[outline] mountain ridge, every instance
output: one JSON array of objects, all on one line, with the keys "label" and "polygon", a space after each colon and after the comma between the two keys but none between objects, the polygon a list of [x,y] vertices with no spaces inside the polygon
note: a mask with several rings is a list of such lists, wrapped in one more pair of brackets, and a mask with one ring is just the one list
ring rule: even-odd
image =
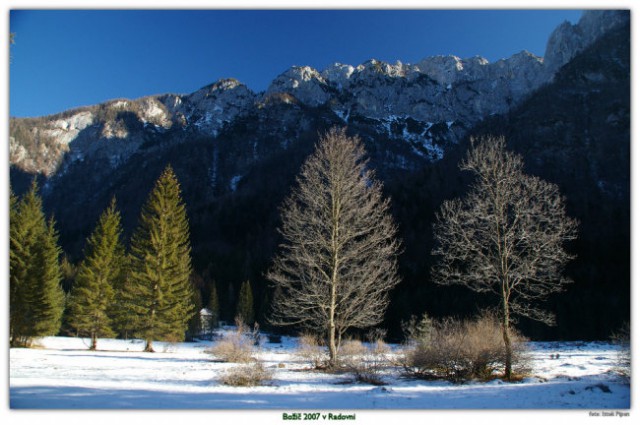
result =
[{"label": "mountain ridge", "polygon": [[[389,196],[405,250],[399,261],[403,282],[394,293],[386,323],[392,335],[399,335],[400,321],[425,310],[435,317],[468,313],[487,305],[484,299],[455,288],[443,289],[429,283],[432,216],[444,200],[464,195],[470,178],[457,168],[472,135],[505,134],[509,148],[522,155],[528,172],[559,185],[567,200],[570,214],[582,222],[580,240],[571,248],[579,257],[567,270],[577,283],[565,294],[549,301],[559,313],[559,329],[541,329],[523,322],[529,336],[544,338],[605,338],[628,316],[629,272],[629,185],[630,105],[629,15],[625,25],[615,25],[557,69],[553,79],[508,106],[506,113],[479,114],[486,106],[477,92],[487,80],[446,83],[414,72],[415,82],[397,75],[402,66],[385,71],[386,64],[369,61],[359,74],[345,66],[336,66],[336,73],[350,74],[351,80],[329,85],[321,72],[303,68],[293,73],[329,91],[325,103],[305,102],[298,86],[285,78],[284,89],[256,94],[235,79],[220,80],[188,95],[165,94],[132,101],[120,99],[74,112],[74,120],[54,116],[55,125],[39,126],[38,122],[18,121],[11,130],[43,138],[29,148],[49,160],[46,150],[66,145],[59,163],[50,160],[51,174],[24,171],[11,165],[11,188],[19,195],[35,175],[39,176],[45,209],[56,218],[64,251],[72,263],[81,259],[84,240],[113,196],[117,198],[127,238],[136,226],[142,200],[168,162],[180,179],[192,231],[194,269],[204,300],[215,281],[220,299],[232,307],[241,282],[251,280],[259,317],[264,317],[270,293],[264,274],[278,245],[279,206],[288,193],[303,161],[312,151],[319,134],[334,126],[346,126],[348,134],[361,137],[373,168]],[[432,118],[404,113],[401,109],[420,105],[411,89],[428,91],[438,116]],[[67,144],[46,144],[50,131]],[[556,37],[567,37],[573,47],[583,45],[562,31]],[[232,308],[222,311],[222,318],[233,319]],[[33,160],[33,170],[43,165],[28,156],[21,161]],[[458,115],[451,117],[446,114],[462,105]],[[395,98],[402,101],[391,104],[394,110],[383,110]],[[379,115],[365,112],[374,105]],[[478,69],[484,69],[480,59],[474,59]],[[314,83],[319,73],[325,84]],[[419,106],[410,113],[423,113]],[[447,59],[456,70],[456,60]]]},{"label": "mountain ridge", "polygon": [[[116,99],[39,118],[12,118],[10,125],[10,163],[24,171],[49,177],[67,169],[76,159],[100,150],[114,158],[111,163],[119,164],[142,146],[147,133],[164,133],[171,129],[217,137],[223,129],[237,119],[243,118],[277,98],[284,102],[297,103],[310,107],[328,106],[346,125],[353,115],[382,121],[381,126],[385,128],[384,121],[405,122],[409,119],[422,122],[424,127],[439,123],[456,123],[455,127],[445,136],[447,143],[455,143],[476,123],[486,116],[505,113],[540,86],[552,80],[554,72],[603,33],[628,19],[628,14],[614,11],[586,11],[576,26],[566,22],[558,27],[550,36],[544,60],[523,50],[506,59],[490,62],[480,56],[464,59],[453,55],[427,57],[412,65],[398,62],[394,65],[373,59],[356,66],[335,64],[320,71],[308,66],[293,66],[276,77],[266,91],[256,93],[237,80],[231,78],[219,80],[186,95],[166,94],[147,96],[133,100]],[[93,142],[130,139],[131,143],[113,143],[113,148],[101,149],[89,147],[85,140],[77,140],[78,145],[86,147],[84,153],[69,146],[84,129],[101,126],[101,131],[90,133]],[[430,160],[438,160],[442,155],[435,154],[446,147],[433,143],[427,132],[411,135],[418,153]]]}]

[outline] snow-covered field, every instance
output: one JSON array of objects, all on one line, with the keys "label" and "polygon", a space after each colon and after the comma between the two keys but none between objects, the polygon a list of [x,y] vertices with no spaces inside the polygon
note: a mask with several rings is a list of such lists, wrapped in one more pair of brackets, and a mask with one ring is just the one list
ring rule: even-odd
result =
[{"label": "snow-covered field", "polygon": [[209,342],[171,344],[155,343],[156,353],[143,353],[143,342],[106,339],[99,340],[98,352],[87,351],[88,339],[52,337],[39,340],[40,349],[10,349],[10,408],[16,409],[276,409],[281,412],[309,412],[317,410],[351,412],[355,409],[581,409],[630,409],[630,387],[619,380],[612,369],[615,365],[617,347],[606,343],[533,343],[534,375],[519,383],[505,383],[499,380],[458,385],[442,381],[430,382],[402,377],[399,370],[389,370],[384,377],[386,385],[380,386],[347,382],[346,376],[309,371],[308,364],[295,356],[295,339],[283,338],[281,344],[263,344],[257,357],[274,373],[269,385],[256,387],[229,387],[219,383],[220,375],[237,365],[212,361],[213,357],[204,351],[213,344]]}]

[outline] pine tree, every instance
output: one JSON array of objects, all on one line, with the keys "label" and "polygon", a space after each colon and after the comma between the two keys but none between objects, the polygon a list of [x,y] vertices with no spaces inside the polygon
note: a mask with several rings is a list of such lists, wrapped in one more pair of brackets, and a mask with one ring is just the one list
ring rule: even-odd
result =
[{"label": "pine tree", "polygon": [[208,308],[211,312],[210,328],[211,330],[217,327],[219,321],[220,311],[218,295],[215,282],[212,282],[211,288],[211,292],[208,305]]},{"label": "pine tree", "polygon": [[27,346],[33,337],[56,334],[59,330],[62,312],[64,308],[64,295],[60,285],[61,277],[59,261],[60,249],[57,244],[57,237],[53,220],[46,222],[35,178],[30,190],[19,202],[13,194],[10,195],[10,342],[12,346]]},{"label": "pine tree", "polygon": [[115,292],[114,287],[118,287],[118,281],[122,280],[125,272],[122,268],[124,264],[125,250],[121,240],[122,227],[120,215],[116,208],[115,198],[113,198],[109,207],[101,216],[95,229],[88,239],[85,251],[85,257],[79,267],[75,284],[71,293],[70,304],[70,322],[78,331],[86,333],[91,337],[90,351],[97,349],[97,337],[112,337],[116,334],[112,328],[110,314]]},{"label": "pine tree", "polygon": [[253,296],[251,286],[249,281],[244,281],[241,286],[237,303],[236,313],[236,317],[240,317],[245,323],[250,325],[253,324],[254,320]]},{"label": "pine tree", "polygon": [[[71,295],[71,291],[75,283],[79,264],[73,264],[66,255],[63,255],[61,259],[60,266],[62,277],[61,285],[65,295],[65,306],[69,306],[69,300]],[[77,335],[77,331],[75,329],[70,323],[70,308],[65,308],[62,318],[62,323],[60,332],[65,335]]]},{"label": "pine tree", "polygon": [[114,300],[109,310],[109,316],[112,320],[112,328],[119,337],[126,339],[135,334],[137,316],[133,312],[133,303],[129,296],[131,283],[131,266],[132,262],[130,254],[125,254],[122,260],[122,278],[115,281],[113,286],[114,290]]},{"label": "pine tree", "polygon": [[36,250],[36,274],[33,287],[29,294],[32,319],[32,330],[33,336],[55,335],[60,330],[65,298],[65,294],[61,287],[62,275],[60,267],[60,256],[62,251],[58,244],[58,237],[54,220],[50,219],[46,225],[45,232],[41,234]]},{"label": "pine tree", "polygon": [[200,311],[203,309],[202,297],[199,290],[197,290],[194,285],[192,292],[192,302],[194,307],[195,313],[188,322],[187,329],[187,340],[192,341],[200,336],[202,332],[202,323]]},{"label": "pine tree", "polygon": [[131,245],[131,274],[125,297],[130,303],[131,311],[135,318],[137,335],[146,341],[145,351],[153,352],[152,341],[158,339],[177,341],[183,341],[188,322],[196,311],[192,301],[192,287],[189,279],[191,272],[191,251],[189,237],[189,229],[185,206],[181,198],[179,183],[171,167],[168,165],[158,180],[142,209],[139,225],[132,238]]},{"label": "pine tree", "polygon": [[17,345],[22,345],[24,341],[19,341],[24,334],[23,323],[25,319],[24,290],[26,273],[26,261],[29,259],[26,253],[28,241],[23,238],[25,235],[24,220],[20,220],[19,210],[21,206],[18,199],[10,189],[10,200],[9,204],[10,224],[9,233],[10,247],[10,341],[12,346]]}]

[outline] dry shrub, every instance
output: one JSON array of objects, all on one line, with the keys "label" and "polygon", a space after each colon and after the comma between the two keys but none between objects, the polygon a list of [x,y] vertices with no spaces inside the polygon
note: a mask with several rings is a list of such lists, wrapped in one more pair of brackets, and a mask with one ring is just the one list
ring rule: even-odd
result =
[{"label": "dry shrub", "polygon": [[258,330],[256,326],[253,331],[241,320],[236,319],[236,329],[234,333],[227,334],[208,351],[221,361],[237,363],[247,363],[253,360],[254,348],[258,339]]},{"label": "dry shrub", "polygon": [[362,342],[356,339],[350,339],[344,341],[340,346],[338,353],[338,356],[342,359],[346,360],[350,358],[359,357],[363,356],[366,353],[367,349]]},{"label": "dry shrub", "polygon": [[610,338],[613,343],[619,346],[616,358],[616,365],[613,369],[615,373],[619,375],[624,383],[629,384],[631,379],[631,364],[630,341],[630,326],[629,322],[625,322],[619,330],[612,334]]},{"label": "dry shrub", "polygon": [[[416,323],[430,323],[429,329],[415,329],[407,333],[415,338],[410,340],[405,352],[403,364],[409,374],[426,379],[444,379],[454,382],[461,382],[473,379],[488,380],[501,376],[505,363],[505,350],[500,323],[494,316],[485,313],[473,320],[463,321],[448,319],[438,321],[422,320]],[[521,376],[528,372],[528,360],[525,349],[525,338],[513,329],[511,333],[513,355],[512,368],[514,375]],[[429,336],[425,338],[424,331],[428,331]]]},{"label": "dry shrub", "polygon": [[224,374],[220,380],[222,384],[232,386],[241,386],[245,387],[262,385],[271,380],[272,376],[271,372],[265,368],[260,362],[255,361],[250,364],[238,366],[231,369]]},{"label": "dry shrub", "polygon": [[328,361],[328,355],[321,338],[317,335],[306,333],[300,335],[298,342],[298,346],[297,355],[303,360],[309,362],[312,368],[317,369],[325,369]]},{"label": "dry shrub", "polygon": [[356,381],[376,385],[383,385],[382,373],[390,364],[391,349],[384,341],[385,332],[381,330],[374,330],[367,335],[367,346],[358,340],[348,340],[341,346],[339,354],[341,369],[346,372],[351,373]]}]

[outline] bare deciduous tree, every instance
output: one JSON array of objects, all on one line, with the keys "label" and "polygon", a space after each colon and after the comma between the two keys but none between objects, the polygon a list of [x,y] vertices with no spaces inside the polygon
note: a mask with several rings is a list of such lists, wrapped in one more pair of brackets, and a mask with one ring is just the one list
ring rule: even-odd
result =
[{"label": "bare deciduous tree", "polygon": [[297,179],[296,186],[282,208],[282,226],[280,230],[285,240],[267,276],[274,284],[276,289],[271,322],[277,325],[298,325],[316,332],[323,330],[327,336],[331,365],[335,362],[341,339],[348,328],[365,328],[380,323],[389,301],[387,292],[398,283],[396,258],[399,251],[399,243],[396,238],[397,229],[389,213],[389,200],[383,198],[381,185],[367,168],[364,148],[357,137],[351,138],[346,136],[345,130],[332,129],[322,137],[314,152],[305,162]]},{"label": "bare deciduous tree", "polygon": [[440,257],[432,272],[435,282],[442,285],[461,284],[477,292],[491,292],[499,296],[506,356],[505,363],[505,379],[511,379],[511,341],[509,329],[514,316],[523,316],[551,325],[556,321],[553,314],[540,308],[536,303],[552,293],[561,291],[568,279],[562,276],[563,268],[572,257],[564,248],[565,243],[577,237],[577,221],[566,216],[564,199],[555,185],[524,173],[522,158],[505,150],[505,138],[485,138],[472,148],[459,168],[475,174],[475,181],[465,198],[445,201],[437,215],[434,227],[436,246],[431,253]]}]

